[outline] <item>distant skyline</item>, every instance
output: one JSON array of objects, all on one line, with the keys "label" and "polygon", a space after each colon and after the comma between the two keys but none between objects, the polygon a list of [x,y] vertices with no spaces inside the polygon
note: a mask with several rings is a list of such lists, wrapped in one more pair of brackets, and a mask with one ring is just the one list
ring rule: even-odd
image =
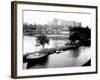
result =
[{"label": "distant skyline", "polygon": [[34,23],[39,24],[43,24],[41,25],[45,24],[49,24],[47,23],[49,22],[56,18],[56,19],[60,19],[64,20],[69,21],[81,22],[83,27],[89,26],[90,28],[91,26],[91,14],[84,14],[80,13],[82,14],[78,13],[69,13],[65,12],[67,13],[53,12],[46,12],[40,11],[42,12],[38,11],[24,11],[23,16],[23,23],[32,24],[36,24]]}]

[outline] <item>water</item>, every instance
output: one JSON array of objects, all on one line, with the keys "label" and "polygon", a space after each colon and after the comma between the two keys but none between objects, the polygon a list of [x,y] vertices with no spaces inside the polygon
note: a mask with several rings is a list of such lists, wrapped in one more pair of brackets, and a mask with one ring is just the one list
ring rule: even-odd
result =
[{"label": "water", "polygon": [[[58,53],[55,53],[50,55],[46,58],[41,61],[33,62],[35,61],[31,62],[24,63],[23,67],[24,69],[29,68],[29,69],[42,68],[50,68],[65,67],[70,67],[81,66],[88,61],[91,57],[91,48],[89,47],[81,47],[79,48],[74,50],[70,50],[64,51],[60,53],[56,54]],[[31,52],[33,52],[38,51],[43,49],[42,46],[37,46],[39,47],[34,46],[36,45],[36,38],[34,37],[25,36],[24,39],[24,45],[23,43],[24,49],[24,54]],[[45,45],[45,48],[50,48],[62,46],[67,42],[63,40],[52,40],[51,38],[49,45]]]},{"label": "water", "polygon": [[[23,52],[24,54],[32,52],[38,51],[42,49],[43,49],[41,45],[40,46],[36,46],[37,42],[36,44],[36,37],[26,36],[25,35],[23,40],[24,40],[23,46],[24,48]],[[44,47],[47,48],[51,48],[56,47],[65,46],[63,45],[67,42],[64,40],[54,40],[50,39],[49,44],[49,45],[47,44],[46,43]]]}]

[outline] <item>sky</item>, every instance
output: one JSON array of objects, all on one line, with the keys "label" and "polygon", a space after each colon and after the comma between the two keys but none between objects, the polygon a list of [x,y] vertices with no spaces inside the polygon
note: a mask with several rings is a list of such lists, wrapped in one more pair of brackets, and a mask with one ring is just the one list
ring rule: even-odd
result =
[{"label": "sky", "polygon": [[65,20],[68,21],[72,21],[81,22],[83,27],[89,26],[90,28],[91,24],[91,14],[86,13],[88,14],[84,13],[86,14],[82,13],[78,13],[70,12],[72,13],[68,12],[51,12],[37,11],[32,11],[26,10],[28,11],[23,11],[23,23],[32,24],[36,24],[34,23],[39,24],[46,24],[50,21],[51,21],[56,18],[59,19]]}]

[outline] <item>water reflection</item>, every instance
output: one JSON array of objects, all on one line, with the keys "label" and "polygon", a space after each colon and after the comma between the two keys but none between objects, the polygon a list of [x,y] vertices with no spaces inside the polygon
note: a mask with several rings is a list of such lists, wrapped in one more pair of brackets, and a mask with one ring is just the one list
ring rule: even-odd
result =
[{"label": "water reflection", "polygon": [[[38,51],[43,49],[42,46],[37,46],[36,48],[36,37],[24,36],[24,41],[23,45],[24,49],[23,50],[23,54],[27,54],[25,53],[29,52],[27,53],[32,52]],[[50,48],[59,47],[65,45],[66,41],[64,40],[53,40],[51,38],[48,46],[46,43],[44,47],[46,48]]]},{"label": "water reflection", "polygon": [[81,47],[77,48],[70,50],[70,51],[72,55],[72,57],[77,57],[81,54],[80,53],[81,48],[79,48]]},{"label": "water reflection", "polygon": [[[56,68],[65,67],[69,67],[82,66],[82,65],[86,66],[90,66],[91,65],[89,61],[89,63],[86,62],[90,60],[90,58],[89,53],[86,54],[87,53],[83,53],[86,52],[85,50],[87,50],[89,49],[85,48],[80,47],[80,48],[72,50],[65,51],[61,53],[58,54],[56,53],[48,55],[48,56],[41,59],[33,60],[29,60],[27,63],[27,65],[25,69],[28,68],[26,69],[30,69],[45,68]],[[84,49],[84,52],[80,52],[83,51]],[[84,56],[85,55],[85,58]]]},{"label": "water reflection", "polygon": [[31,60],[30,59],[27,63],[27,69],[34,67],[35,68],[40,68],[45,67],[48,60],[48,56],[45,57],[41,59]]},{"label": "water reflection", "polygon": [[[59,53],[54,53],[47,56],[41,59],[33,60],[29,60],[25,63],[23,65],[24,69],[30,69],[45,68],[54,68],[69,67],[82,66],[82,65],[91,59],[91,47],[78,47],[78,48],[71,50],[63,51]],[[25,44],[24,48],[24,52],[32,51],[32,52],[39,49],[40,49],[40,47],[37,49],[36,48],[33,44],[35,44],[35,38],[31,37],[25,37],[24,42],[24,46]],[[52,41],[51,40],[50,45],[52,45],[47,47],[53,47],[57,46],[58,42],[59,43],[59,47],[61,43],[61,45],[65,42],[59,42]],[[90,66],[89,64],[88,66]]]}]

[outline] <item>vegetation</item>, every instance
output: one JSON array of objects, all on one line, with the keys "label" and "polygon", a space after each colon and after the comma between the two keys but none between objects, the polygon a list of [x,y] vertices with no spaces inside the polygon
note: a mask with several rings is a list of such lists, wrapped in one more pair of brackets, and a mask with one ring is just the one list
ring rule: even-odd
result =
[{"label": "vegetation", "polygon": [[70,33],[69,39],[71,42],[71,43],[75,44],[76,42],[81,43],[87,43],[91,42],[91,30],[88,26],[86,27],[69,27]]},{"label": "vegetation", "polygon": [[56,25],[42,24],[37,24],[33,23],[35,24],[30,24],[24,23],[23,26],[23,32],[25,36],[34,36],[38,34],[46,34],[50,35],[55,34],[60,34],[58,35],[62,34],[60,35],[65,34],[67,33],[61,33],[64,31],[65,32],[66,31],[65,27],[68,28],[66,26]]},{"label": "vegetation", "polygon": [[34,33],[37,28],[38,27],[34,24],[35,25],[24,23],[23,26],[23,31],[24,35],[34,35]]},{"label": "vegetation", "polygon": [[43,45],[42,46],[44,49],[45,44],[49,44],[49,39],[46,35],[42,34],[41,34],[39,35],[38,35],[36,39],[37,43],[36,47],[37,46]]}]

